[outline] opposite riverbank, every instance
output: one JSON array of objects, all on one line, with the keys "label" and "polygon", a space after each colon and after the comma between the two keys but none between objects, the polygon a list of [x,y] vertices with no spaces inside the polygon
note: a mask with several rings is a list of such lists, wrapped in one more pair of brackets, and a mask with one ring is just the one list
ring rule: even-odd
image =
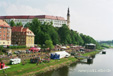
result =
[{"label": "opposite riverbank", "polygon": [[[34,76],[39,74],[42,73],[53,70],[60,68],[64,66],[67,66],[78,61],[77,59],[71,56],[72,57],[66,58],[65,58],[58,60],[52,60],[48,63],[42,63],[38,65],[35,64],[31,64],[29,61],[24,65],[21,64],[23,63],[15,65],[9,65],[12,67],[10,68],[6,70],[5,69],[5,74],[7,74],[7,76]],[[81,55],[85,56],[89,56],[94,55],[100,52],[101,51],[93,51],[91,52],[89,52]],[[0,70],[0,76],[3,76],[4,75],[2,70],[1,72]]]}]

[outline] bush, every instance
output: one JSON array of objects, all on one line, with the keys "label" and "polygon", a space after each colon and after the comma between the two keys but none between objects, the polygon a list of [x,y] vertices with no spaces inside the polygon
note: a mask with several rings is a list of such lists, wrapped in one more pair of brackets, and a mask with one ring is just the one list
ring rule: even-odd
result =
[{"label": "bush", "polygon": [[5,49],[5,47],[2,51],[3,53],[7,53],[8,49]]},{"label": "bush", "polygon": [[8,48],[13,49],[25,48],[27,47],[24,45],[22,46],[8,46]]},{"label": "bush", "polygon": [[3,46],[0,46],[0,51],[4,50],[3,49]]}]

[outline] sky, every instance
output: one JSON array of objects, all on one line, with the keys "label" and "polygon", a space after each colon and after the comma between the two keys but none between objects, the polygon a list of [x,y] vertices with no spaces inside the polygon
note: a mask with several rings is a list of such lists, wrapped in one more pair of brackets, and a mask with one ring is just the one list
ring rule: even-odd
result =
[{"label": "sky", "polygon": [[70,24],[71,29],[72,29],[79,32],[90,36],[97,40],[113,40],[113,0],[0,0],[0,16],[13,15],[45,15],[60,16],[65,18],[66,20],[67,18],[67,12],[68,6],[70,9],[70,18],[71,26]]}]

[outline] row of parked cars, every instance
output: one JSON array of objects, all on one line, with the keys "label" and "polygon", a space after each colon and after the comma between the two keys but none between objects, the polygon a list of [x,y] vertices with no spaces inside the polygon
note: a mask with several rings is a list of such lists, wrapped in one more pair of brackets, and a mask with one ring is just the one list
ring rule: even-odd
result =
[{"label": "row of parked cars", "polygon": [[27,50],[21,50],[23,51],[19,50],[14,52],[16,54],[27,53],[40,52],[41,48],[37,48],[33,47]]}]

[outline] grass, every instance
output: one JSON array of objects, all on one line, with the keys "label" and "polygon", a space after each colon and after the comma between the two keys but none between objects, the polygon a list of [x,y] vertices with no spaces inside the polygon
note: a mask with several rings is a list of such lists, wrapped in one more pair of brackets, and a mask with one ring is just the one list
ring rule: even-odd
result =
[{"label": "grass", "polygon": [[[34,64],[33,64],[28,61],[27,64],[23,65],[21,64],[23,63],[15,65],[10,65],[11,68],[10,68],[6,70],[5,69],[5,73],[9,76],[13,76],[16,75],[20,76],[24,74],[26,74],[30,72],[37,71],[37,70],[40,71],[40,70],[46,68],[44,67],[49,67],[54,65],[64,63],[62,62],[66,62],[69,61],[67,62],[71,61],[75,61],[76,59],[72,57],[68,57],[70,58],[64,58],[60,60],[52,60],[48,63],[42,63],[38,65]],[[3,74],[3,71],[0,71],[0,76],[4,75]],[[8,66],[9,66],[9,65],[8,64]]]},{"label": "grass", "polygon": [[100,52],[101,51],[93,51],[91,52],[89,52],[81,55],[85,56],[89,56],[94,55]]},{"label": "grass", "polygon": [[[48,63],[42,63],[38,65],[30,63],[30,61],[29,59],[25,65],[22,65],[22,63],[15,65],[7,65],[11,67],[12,68],[10,68],[6,70],[5,69],[5,73],[9,76],[24,76],[33,74],[37,74],[40,73],[45,72],[52,69],[52,70],[57,68],[60,67],[64,66],[77,61],[77,59],[73,57],[68,57],[70,58],[65,58],[58,60],[52,60]],[[92,51],[94,52],[89,52],[81,55],[86,56],[93,55],[99,52],[100,51]],[[4,71],[0,70],[0,76],[4,76],[3,72]]]}]

